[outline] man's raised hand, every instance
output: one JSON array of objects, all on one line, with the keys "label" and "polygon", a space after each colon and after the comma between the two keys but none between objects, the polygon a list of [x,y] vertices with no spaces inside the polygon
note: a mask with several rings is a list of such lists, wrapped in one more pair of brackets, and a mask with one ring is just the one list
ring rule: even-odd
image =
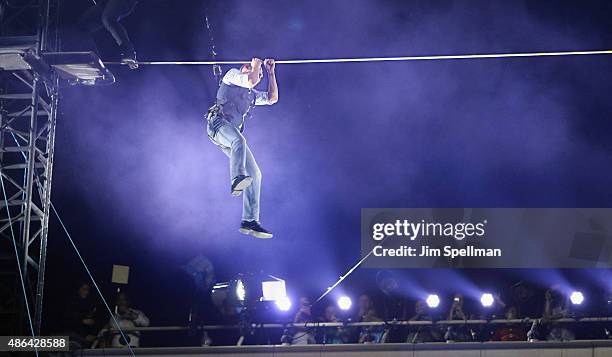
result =
[{"label": "man's raised hand", "polygon": [[262,60],[259,58],[254,57],[251,61],[251,65],[253,69],[260,67],[261,67],[262,63]]},{"label": "man's raised hand", "polygon": [[274,73],[275,67],[275,60],[273,59],[267,58],[269,59],[265,59],[264,64],[268,73]]}]

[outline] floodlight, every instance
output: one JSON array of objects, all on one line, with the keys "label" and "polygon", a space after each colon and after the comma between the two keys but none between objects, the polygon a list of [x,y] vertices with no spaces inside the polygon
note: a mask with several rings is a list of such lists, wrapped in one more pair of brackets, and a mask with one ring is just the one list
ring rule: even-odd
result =
[{"label": "floodlight", "polygon": [[494,303],[495,300],[493,295],[490,293],[483,293],[480,300],[483,307],[491,307]]},{"label": "floodlight", "polygon": [[263,291],[262,301],[275,301],[286,296],[286,288],[284,280],[276,280],[272,281],[262,281],[262,293]]},{"label": "floodlight", "polygon": [[584,300],[584,296],[582,292],[578,291],[573,291],[570,295],[570,300],[574,305],[578,305],[582,304]]},{"label": "floodlight", "polygon": [[351,307],[352,303],[351,299],[347,296],[341,296],[337,301],[337,303],[338,307],[342,310],[349,310]]},{"label": "floodlight", "polygon": [[429,308],[436,308],[439,306],[440,302],[439,296],[434,294],[432,294],[427,297],[426,302]]},{"label": "floodlight", "polygon": [[288,311],[291,307],[292,304],[291,303],[290,299],[286,296],[282,297],[281,297],[275,301],[276,304],[279,310],[284,311]]}]

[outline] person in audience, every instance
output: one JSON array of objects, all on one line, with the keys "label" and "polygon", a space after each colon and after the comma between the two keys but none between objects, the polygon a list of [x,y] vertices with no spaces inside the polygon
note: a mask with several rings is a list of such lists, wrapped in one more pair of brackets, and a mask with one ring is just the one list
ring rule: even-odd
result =
[{"label": "person in audience", "polygon": [[105,335],[106,332],[110,332],[111,341],[110,346],[117,348],[125,347],[128,345],[132,347],[140,347],[140,331],[124,331],[123,337],[118,327],[122,329],[129,329],[137,327],[145,327],[149,326],[149,319],[142,311],[132,308],[127,295],[123,292],[118,294],[115,309],[115,314],[110,318],[109,322],[99,335]]},{"label": "person in audience", "polygon": [[325,310],[324,313],[323,317],[321,319],[322,322],[338,322],[340,321],[337,316],[337,309],[335,305],[328,305]]},{"label": "person in audience", "polygon": [[[301,297],[299,300],[299,307],[293,322],[297,324],[313,322],[310,299],[306,297]],[[296,331],[294,335],[292,344],[297,345],[310,344],[314,344],[316,343],[314,335],[310,328],[304,327],[296,327]]]},{"label": "person in audience", "polygon": [[[472,341],[472,335],[470,330],[467,325],[449,325],[446,332],[444,337],[447,342],[463,342]],[[453,296],[453,300],[448,316],[448,320],[462,320],[466,321],[468,319],[468,315],[464,311],[464,295],[458,293]]]},{"label": "person in audience", "polygon": [[519,316],[524,317],[537,318],[541,313],[541,301],[539,301],[534,288],[521,281],[515,284],[512,288],[511,298],[509,303],[517,308]]},{"label": "person in audience", "polygon": [[[323,344],[342,344],[348,342],[349,337],[345,328],[343,327],[333,327],[329,328],[325,328],[323,334]],[[321,322],[341,322],[337,315],[337,307],[334,305],[328,305],[325,310],[322,319],[321,317]]]},{"label": "person in audience", "polygon": [[358,300],[358,315],[356,320],[360,322],[364,322],[383,321],[378,316],[377,312],[369,295],[363,293]]},{"label": "person in audience", "polygon": [[562,293],[557,286],[553,286],[545,292],[545,302],[542,323],[549,329],[545,340],[552,341],[570,341],[575,339],[575,334],[568,324],[556,321],[561,319],[570,317],[569,304],[569,298]]},{"label": "person in audience", "polygon": [[95,319],[96,305],[94,301],[91,297],[91,285],[87,282],[81,282],[75,294],[68,299],[64,312],[62,320],[62,330],[68,334],[72,345],[76,348],[88,348],[96,337],[96,323]]},{"label": "person in audience", "polygon": [[[414,343],[437,342],[442,341],[442,337],[443,335],[437,326],[425,325],[417,325],[409,327],[409,332],[405,342],[410,343]],[[421,300],[417,300],[415,304],[415,314],[408,321],[433,321],[433,318],[425,301]]]},{"label": "person in audience", "polygon": [[[358,315],[356,321],[359,322],[378,322],[383,320],[378,316],[377,311],[373,304],[372,300],[368,294],[362,294],[358,300]],[[376,326],[369,326],[361,329],[359,333],[358,343],[377,343],[381,342],[381,339],[384,332],[384,328]]]},{"label": "person in audience", "polygon": [[507,309],[508,305],[504,301],[500,293],[493,293],[494,300],[493,301],[493,305],[486,309],[487,313],[482,317],[485,319],[491,319],[502,318],[507,313]]},{"label": "person in audience", "polygon": [[[479,310],[479,315],[476,319],[485,320],[503,319],[507,311],[507,305],[504,301],[499,293],[493,293],[493,301],[492,305]],[[472,331],[476,333],[475,339],[485,341],[493,339],[497,331],[497,325],[482,324],[480,325],[476,325],[470,326]]]},{"label": "person in audience", "polygon": [[[497,329],[496,329],[492,339],[495,341],[527,341],[527,334],[526,329],[523,323],[509,323],[504,325],[498,325]],[[511,306],[506,309],[505,316],[506,320],[514,320],[519,319],[518,310],[515,306]]]}]

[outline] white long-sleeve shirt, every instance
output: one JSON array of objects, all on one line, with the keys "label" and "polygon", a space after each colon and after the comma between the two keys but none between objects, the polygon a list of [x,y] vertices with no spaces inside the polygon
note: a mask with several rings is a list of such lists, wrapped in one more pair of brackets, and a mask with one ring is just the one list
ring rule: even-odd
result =
[{"label": "white long-sleeve shirt", "polygon": [[[115,314],[114,316],[118,323],[120,328],[122,329],[138,327],[148,327],[150,322],[149,319],[142,311],[130,308],[129,312],[138,316],[134,319],[128,319],[124,316],[128,314],[121,315]],[[139,347],[140,332],[136,331],[126,331],[125,334],[131,347]],[[122,344],[121,334],[117,331],[113,336],[111,344],[114,347],[125,347],[125,344]],[[109,322],[111,329],[119,330],[112,317]]]},{"label": "white long-sleeve shirt", "polygon": [[251,89],[255,94],[255,105],[271,105],[267,92],[263,91],[256,90],[251,88],[249,84],[249,79],[247,73],[242,73],[238,68],[233,68],[228,70],[224,76],[222,82],[228,85],[233,85],[238,86],[244,88]]}]

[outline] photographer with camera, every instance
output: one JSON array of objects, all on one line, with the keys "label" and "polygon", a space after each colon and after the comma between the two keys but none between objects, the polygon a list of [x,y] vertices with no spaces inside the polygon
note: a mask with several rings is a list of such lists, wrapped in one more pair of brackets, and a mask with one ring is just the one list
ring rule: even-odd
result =
[{"label": "photographer with camera", "polygon": [[[445,334],[444,339],[448,342],[467,342],[473,340],[472,336],[472,332],[467,325],[449,325]],[[468,315],[464,311],[464,296],[458,293],[453,296],[453,302],[449,311],[448,320],[462,320],[466,321],[468,319]]]}]

